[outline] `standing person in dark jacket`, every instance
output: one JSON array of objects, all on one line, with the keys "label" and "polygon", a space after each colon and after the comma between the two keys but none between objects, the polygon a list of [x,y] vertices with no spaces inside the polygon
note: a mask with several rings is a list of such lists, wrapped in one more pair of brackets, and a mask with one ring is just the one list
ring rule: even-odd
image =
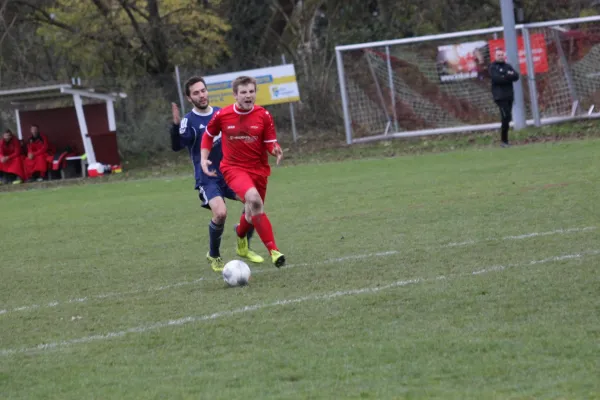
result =
[{"label": "standing person in dark jacket", "polygon": [[498,48],[495,53],[496,59],[489,67],[489,71],[492,82],[492,92],[493,98],[500,109],[501,113],[501,142],[502,147],[508,147],[509,143],[508,138],[509,124],[512,119],[512,109],[514,98],[513,82],[518,81],[519,75],[506,60],[505,54],[503,49]]}]

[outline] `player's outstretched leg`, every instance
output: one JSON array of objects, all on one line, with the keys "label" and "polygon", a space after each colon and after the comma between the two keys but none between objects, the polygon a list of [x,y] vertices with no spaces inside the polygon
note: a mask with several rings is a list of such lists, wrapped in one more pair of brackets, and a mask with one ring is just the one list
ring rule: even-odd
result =
[{"label": "player's outstretched leg", "polygon": [[278,268],[285,265],[285,256],[279,250],[276,245],[272,228],[270,221],[265,213],[262,213],[257,215],[253,215],[252,220],[256,230],[267,248],[271,256],[273,264]]},{"label": "player's outstretched leg", "polygon": [[278,267],[285,265],[285,256],[279,250],[276,245],[272,227],[270,220],[264,212],[262,199],[258,192],[254,187],[246,193],[246,202],[247,212],[252,215],[251,219],[256,231],[264,244],[269,251],[273,263]]},{"label": "player's outstretched leg", "polygon": [[250,261],[256,263],[260,263],[264,262],[264,259],[250,248],[250,239],[254,231],[254,227],[247,221],[245,212],[244,214],[243,212],[240,218],[240,223],[235,225],[234,229],[237,237],[237,242],[236,253],[240,256],[246,258]]}]

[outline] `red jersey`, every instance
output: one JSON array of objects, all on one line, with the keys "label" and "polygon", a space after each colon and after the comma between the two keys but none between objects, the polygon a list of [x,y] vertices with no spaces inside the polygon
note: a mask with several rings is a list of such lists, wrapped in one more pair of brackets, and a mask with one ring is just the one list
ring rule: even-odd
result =
[{"label": "red jersey", "polygon": [[242,111],[234,104],[217,111],[206,128],[205,133],[214,138],[221,131],[221,143],[223,154],[223,158],[220,164],[222,170],[228,167],[237,167],[262,176],[270,176],[267,148],[268,144],[277,142],[276,132],[271,114],[261,106],[255,105],[250,111]]}]

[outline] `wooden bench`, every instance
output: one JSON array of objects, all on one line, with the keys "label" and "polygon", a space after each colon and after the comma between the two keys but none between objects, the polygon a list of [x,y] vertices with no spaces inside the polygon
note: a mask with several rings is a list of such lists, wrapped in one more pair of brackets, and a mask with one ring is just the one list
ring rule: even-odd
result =
[{"label": "wooden bench", "polygon": [[[87,162],[87,158],[83,157],[83,155],[79,155],[81,156],[71,156],[66,158],[67,162],[71,161],[75,161],[79,160],[81,165],[81,174],[82,178],[86,178]],[[61,175],[61,179],[65,179],[65,175],[64,168],[60,170]]]},{"label": "wooden bench", "polygon": [[[81,168],[81,177],[84,178],[86,177],[87,167],[87,158],[83,155],[76,156],[72,155],[73,156],[68,156],[63,159],[65,163],[65,168],[60,167],[60,169],[54,169],[60,172],[60,179],[65,179],[66,177],[65,169],[67,168],[70,162],[74,162],[79,161]],[[49,159],[50,167],[49,165],[48,179],[52,181],[52,161],[53,160]]]}]

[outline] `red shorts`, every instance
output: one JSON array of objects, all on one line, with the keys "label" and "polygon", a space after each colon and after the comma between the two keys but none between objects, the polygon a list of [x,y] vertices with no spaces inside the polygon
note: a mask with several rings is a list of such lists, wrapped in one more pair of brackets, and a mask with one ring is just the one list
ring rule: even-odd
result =
[{"label": "red shorts", "polygon": [[228,167],[224,168],[220,168],[226,183],[236,194],[239,197],[245,202],[245,195],[252,187],[256,188],[263,202],[265,201],[267,187],[268,177],[251,173],[244,169],[232,167]]}]

